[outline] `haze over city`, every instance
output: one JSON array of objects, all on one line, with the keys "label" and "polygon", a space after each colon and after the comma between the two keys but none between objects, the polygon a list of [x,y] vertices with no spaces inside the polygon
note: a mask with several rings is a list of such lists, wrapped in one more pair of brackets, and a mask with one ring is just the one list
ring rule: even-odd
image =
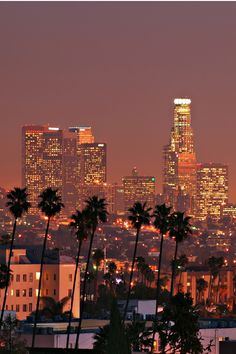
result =
[{"label": "haze over city", "polygon": [[229,165],[229,196],[232,201],[236,201],[236,171],[234,151],[234,134],[236,126],[234,117],[236,92],[235,88],[236,76],[235,70],[236,4],[232,3],[104,3],[71,3],[67,4],[29,3],[14,4],[1,3],[0,10],[1,62],[0,102],[1,126],[0,136],[1,146],[0,160],[1,168],[0,185],[8,188],[21,183],[21,127],[26,124],[42,124],[46,123],[63,128],[76,125],[92,125],[98,141],[106,141],[108,153],[108,181],[119,182],[122,176],[129,174],[133,166],[137,166],[141,174],[154,175],[157,181],[157,189],[161,191],[162,179],[162,146],[168,143],[170,131],[173,121],[173,101],[175,97],[190,97],[192,101],[192,122],[196,152],[198,161],[222,162]]}]

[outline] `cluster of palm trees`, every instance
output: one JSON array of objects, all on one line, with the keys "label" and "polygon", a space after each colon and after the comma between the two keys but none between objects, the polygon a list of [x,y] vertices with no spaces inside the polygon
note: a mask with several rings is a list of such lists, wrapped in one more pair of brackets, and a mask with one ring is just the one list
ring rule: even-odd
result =
[{"label": "cluster of palm trees", "polygon": [[[158,308],[160,300],[161,276],[162,257],[164,238],[168,235],[175,240],[175,250],[172,264],[171,291],[171,295],[173,295],[179,244],[191,234],[190,218],[179,212],[171,212],[171,207],[167,207],[165,204],[156,206],[154,210],[148,207],[146,203],[136,202],[129,210],[129,220],[132,226],[136,231],[136,235],[131,268],[129,277],[128,290],[123,315],[122,324],[125,321],[131,294],[135,265],[137,261],[137,254],[139,238],[142,227],[148,225],[152,222],[154,226],[160,235],[160,247],[156,288],[156,301],[155,322],[157,319]],[[100,261],[104,256],[100,250],[92,256],[93,245],[99,223],[103,223],[107,221],[107,213],[105,199],[94,196],[85,201],[85,206],[83,210],[77,210],[71,217],[70,227],[76,235],[77,243],[77,253],[70,308],[67,335],[67,342],[66,347],[69,348],[69,342],[73,312],[74,297],[76,288],[79,265],[79,259],[84,242],[87,240],[89,244],[85,271],[81,295],[81,301],[80,316],[76,334],[75,350],[79,345],[79,339],[86,298],[86,286],[88,281],[89,269],[92,258],[95,263],[95,269],[98,269]],[[39,195],[39,201],[38,206],[40,210],[46,217],[47,221],[42,251],[37,301],[34,322],[32,341],[32,349],[35,345],[35,341],[37,325],[39,314],[42,282],[43,268],[50,222],[52,218],[59,214],[64,206],[57,189],[47,188]],[[16,188],[6,195],[8,200],[7,205],[14,218],[13,230],[11,239],[9,255],[7,265],[7,270],[5,286],[5,290],[0,321],[0,328],[2,324],[11,272],[10,269],[16,229],[18,219],[28,212],[30,205],[26,188]],[[149,267],[144,263],[142,265],[139,258],[139,264],[147,279],[153,282],[152,274]],[[111,264],[111,270],[107,276],[107,280],[112,288],[112,279],[115,271]],[[97,291],[97,283],[95,283],[95,295]],[[153,331],[153,340],[155,335]]]}]

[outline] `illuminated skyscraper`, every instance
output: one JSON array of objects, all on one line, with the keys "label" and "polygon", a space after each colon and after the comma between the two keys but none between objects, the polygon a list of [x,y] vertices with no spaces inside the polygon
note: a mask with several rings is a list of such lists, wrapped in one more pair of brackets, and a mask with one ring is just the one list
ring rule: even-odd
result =
[{"label": "illuminated skyscraper", "polygon": [[92,128],[90,127],[79,127],[78,132],[78,143],[81,144],[90,144],[94,143],[95,140],[93,135],[92,132]]},{"label": "illuminated skyscraper", "polygon": [[63,183],[62,196],[65,207],[63,210],[63,213],[68,216],[73,214],[77,206],[78,202],[77,183],[78,185],[78,168],[77,145],[77,131],[73,131],[69,130],[70,131],[63,131]]},{"label": "illuminated skyscraper", "polygon": [[43,154],[44,138],[44,134],[45,126],[24,126],[22,129],[22,185],[27,187],[29,195],[29,200],[32,205],[31,212],[37,212],[36,206],[37,204],[39,192],[43,189],[44,185],[43,174]]},{"label": "illuminated skyscraper", "polygon": [[81,207],[85,199],[94,194],[94,187],[103,185],[106,181],[107,168],[106,163],[106,143],[84,143],[77,146],[78,156],[78,185],[79,203]]},{"label": "illuminated skyscraper", "polygon": [[122,178],[123,183],[124,197],[124,203],[125,211],[132,207],[135,202],[140,202],[142,203],[147,202],[148,206],[153,207],[155,202],[155,177],[151,176],[139,176],[136,168],[134,168],[131,176],[126,176]]},{"label": "illuminated skyscraper", "polygon": [[204,163],[199,165],[197,172],[197,217],[203,220],[208,216],[212,217],[214,219],[219,219],[221,215],[221,210],[228,201],[228,166],[218,163]]},{"label": "illuminated skyscraper", "polygon": [[32,204],[31,213],[37,213],[38,196],[43,189],[47,187],[62,189],[62,131],[57,128],[53,128],[45,126],[24,126],[22,130],[22,185],[27,187],[29,195],[29,200]]},{"label": "illuminated skyscraper", "polygon": [[[172,205],[176,210],[182,204],[186,211],[192,214],[194,213],[194,202],[196,195],[196,155],[194,150],[193,135],[191,124],[191,100],[184,98],[178,98],[174,100],[174,125],[171,131],[170,143],[164,147],[163,156],[164,154],[164,165],[163,188],[166,202]],[[179,200],[183,197],[183,201]]]},{"label": "illuminated skyscraper", "polygon": [[44,137],[43,160],[43,175],[44,187],[48,187],[55,188],[59,189],[60,193],[62,192],[62,161],[63,131],[58,128],[48,127],[44,132],[43,137]]}]

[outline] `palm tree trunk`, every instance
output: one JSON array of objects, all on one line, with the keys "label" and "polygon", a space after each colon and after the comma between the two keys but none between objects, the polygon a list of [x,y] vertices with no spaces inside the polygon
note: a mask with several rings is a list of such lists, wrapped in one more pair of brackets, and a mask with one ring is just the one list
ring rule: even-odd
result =
[{"label": "palm tree trunk", "polygon": [[182,279],[182,272],[183,274],[182,270],[180,273],[178,287],[178,293],[180,291],[180,287]]},{"label": "palm tree trunk", "polygon": [[79,322],[77,330],[76,340],[75,345],[75,349],[78,349],[79,340],[80,332],[81,332],[82,318],[84,310],[85,301],[86,289],[87,277],[89,266],[91,256],[93,241],[96,229],[93,229],[91,236],[89,248],[87,259],[86,268],[84,276],[83,290],[82,294],[82,298],[80,314]]},{"label": "palm tree trunk", "polygon": [[70,335],[71,325],[73,310],[74,299],[76,284],[78,270],[79,264],[79,260],[81,249],[82,244],[82,240],[80,240],[77,254],[76,264],[74,276],[73,286],[71,300],[71,305],[70,309],[69,320],[67,330],[67,336],[66,349],[70,348],[69,347],[69,339]]},{"label": "palm tree trunk", "polygon": [[94,282],[94,302],[96,302],[97,296],[97,291],[98,277],[98,266],[96,263],[96,270]]},{"label": "palm tree trunk", "polygon": [[129,282],[128,294],[127,295],[126,303],[123,316],[123,320],[122,323],[124,324],[127,312],[129,302],[130,298],[132,282],[133,275],[135,262],[136,260],[137,247],[139,238],[139,235],[140,229],[137,229],[135,245],[133,257],[131,270]]},{"label": "palm tree trunk", "polygon": [[13,251],[14,242],[15,234],[16,229],[17,219],[15,218],[12,235],[12,237],[11,241],[9,254],[7,268],[7,280],[5,289],[4,296],[1,313],[0,322],[0,330],[2,325],[4,313],[7,297],[8,288],[10,280],[10,271],[11,259]]},{"label": "palm tree trunk", "polygon": [[211,298],[211,294],[212,280],[212,276],[210,273],[210,278],[208,290],[208,302],[210,303]]},{"label": "palm tree trunk", "polygon": [[178,242],[176,242],[175,252],[174,256],[174,260],[172,272],[171,283],[171,288],[170,295],[173,296],[174,288],[175,272],[176,261],[177,257],[178,247]]},{"label": "palm tree trunk", "polygon": [[220,281],[220,272],[219,270],[218,276],[218,280],[216,294],[216,303],[220,302],[219,301],[219,295]]},{"label": "palm tree trunk", "polygon": [[[159,256],[158,267],[158,271],[156,287],[156,303],[154,319],[154,326],[157,321],[158,311],[159,302],[160,292],[160,281],[161,271],[162,255],[163,245],[164,235],[162,234],[161,233],[160,251]],[[154,328],[152,340],[151,352],[153,351],[155,336],[155,330]]]},{"label": "palm tree trunk", "polygon": [[42,283],[43,273],[42,275],[43,269],[43,265],[45,254],[47,239],[49,228],[50,221],[50,217],[48,217],[47,227],[46,228],[44,240],[43,244],[43,248],[41,258],[40,271],[39,284],[38,289],[38,293],[36,307],[35,315],[34,319],[34,323],[32,341],[32,348],[34,348],[35,344],[36,331],[38,316],[39,312],[40,296]]}]

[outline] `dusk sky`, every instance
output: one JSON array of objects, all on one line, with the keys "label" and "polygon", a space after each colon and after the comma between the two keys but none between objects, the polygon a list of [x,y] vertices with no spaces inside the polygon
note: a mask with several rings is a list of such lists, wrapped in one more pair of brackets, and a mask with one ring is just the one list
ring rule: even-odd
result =
[{"label": "dusk sky", "polygon": [[229,165],[231,201],[236,202],[236,175],[235,152],[236,130],[236,3],[208,2],[170,3],[110,2],[96,3],[92,2],[50,3],[14,3],[0,2],[0,115],[1,119],[0,140],[0,187],[12,187],[21,183],[21,127],[25,124],[42,124],[46,123],[63,128],[74,125],[91,125],[97,141],[108,143],[108,182],[120,182],[122,176],[129,174],[134,165],[143,174],[156,175],[159,191],[162,183],[162,147],[169,142],[170,131],[173,121],[173,98],[178,97],[190,97],[192,101],[192,120],[198,162],[223,162]]}]

